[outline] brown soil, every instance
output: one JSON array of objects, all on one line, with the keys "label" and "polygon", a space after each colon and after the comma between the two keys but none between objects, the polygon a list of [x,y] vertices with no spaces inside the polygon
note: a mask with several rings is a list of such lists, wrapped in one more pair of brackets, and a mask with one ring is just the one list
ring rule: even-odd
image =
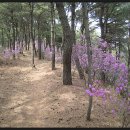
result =
[{"label": "brown soil", "polygon": [[0,127],[119,127],[120,123],[118,119],[112,118],[110,113],[106,114],[103,114],[101,104],[99,100],[94,99],[93,105],[94,105],[91,116],[92,121],[86,121],[86,116],[88,104],[88,98],[83,87],[84,82],[78,78],[76,71],[73,75],[73,85],[68,86],[66,85],[62,85],[62,64],[58,63],[56,65],[56,70],[52,71],[51,68],[51,62],[49,61],[35,59],[36,69],[31,68],[31,54],[26,52],[25,55],[14,61],[12,60],[9,64],[5,65],[1,64],[0,67]]}]

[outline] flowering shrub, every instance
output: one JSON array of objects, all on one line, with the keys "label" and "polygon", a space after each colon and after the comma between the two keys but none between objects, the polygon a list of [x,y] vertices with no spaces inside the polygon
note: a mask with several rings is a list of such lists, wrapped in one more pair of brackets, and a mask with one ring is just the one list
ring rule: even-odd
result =
[{"label": "flowering shrub", "polygon": [[9,58],[13,55],[12,54],[11,50],[7,49],[6,48],[3,52],[3,58],[6,59],[11,59]]},{"label": "flowering shrub", "polygon": [[5,60],[9,60],[15,53],[15,56],[19,56],[20,52],[22,51],[22,47],[18,45],[16,45],[15,50],[11,50],[6,48],[7,49],[3,50],[3,57]]},{"label": "flowering shrub", "polygon": [[[51,51],[49,46],[46,46],[48,47],[44,49],[44,55],[45,59],[50,60],[52,59],[52,51]],[[58,62],[62,62],[62,56],[59,50],[58,52],[56,47],[55,49],[55,61]]]},{"label": "flowering shrub", "polygon": [[[124,113],[128,113],[125,115],[129,115],[130,113],[130,101],[128,100],[130,97],[130,93],[127,92],[128,81],[127,76],[128,78],[128,69],[126,65],[119,60],[115,59],[117,58],[107,51],[108,45],[104,40],[100,40],[98,46],[96,47],[92,46],[91,48],[92,52],[92,77],[93,81],[91,85],[90,83],[88,89],[86,89],[86,93],[90,96],[94,96],[102,99],[103,103],[103,106],[107,109],[103,109],[103,110],[108,111],[106,110],[111,111],[112,114],[115,115],[117,114],[124,118]],[[86,45],[82,45],[78,43],[79,44],[74,45],[72,51],[72,60],[74,63],[74,57],[77,56],[78,56],[79,61],[82,68],[85,71],[88,66],[88,60],[87,51],[87,47]],[[102,71],[103,73],[104,71],[107,82],[111,85],[114,86],[114,94],[112,94],[112,87],[111,89],[107,88],[100,84],[102,83],[101,80],[100,75]],[[111,104],[112,107],[105,107],[107,104]],[[128,99],[127,100],[126,95],[128,95]],[[122,96],[121,94],[123,94],[123,98]],[[109,108],[111,109],[108,110],[108,108]]]},{"label": "flowering shrub", "polygon": [[[125,85],[126,87],[128,83],[127,78],[128,74],[128,70],[125,64],[120,62],[120,61],[115,58],[111,53],[105,52],[100,48],[92,47],[92,77],[96,76],[95,77],[96,79],[100,79],[100,72],[102,72],[102,70],[105,74],[109,83],[109,84],[113,85],[117,87],[116,89],[121,89],[121,90],[125,89]],[[82,68],[82,69],[86,69],[88,65],[87,48],[87,47],[88,46],[84,45],[77,44],[73,46],[72,55],[72,59],[74,63],[74,56],[78,56],[80,64]],[[106,45],[103,44],[103,48],[105,46],[106,48]]]}]

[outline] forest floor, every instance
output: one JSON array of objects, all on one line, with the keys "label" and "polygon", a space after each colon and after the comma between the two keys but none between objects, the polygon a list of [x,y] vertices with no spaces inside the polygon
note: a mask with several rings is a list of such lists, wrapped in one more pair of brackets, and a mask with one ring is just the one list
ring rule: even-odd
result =
[{"label": "forest floor", "polygon": [[77,72],[73,74],[73,85],[66,86],[62,84],[62,63],[56,63],[56,70],[51,71],[51,61],[41,60],[35,59],[36,69],[32,69],[31,64],[31,55],[29,52],[25,52],[25,56],[20,56],[20,59],[16,59],[15,61],[10,61],[10,64],[5,65],[3,64],[0,65],[0,127],[120,127],[120,122],[118,118],[113,118],[111,113],[103,114],[100,100],[94,99],[93,105],[94,105],[91,116],[92,120],[90,121],[86,121],[86,117],[88,104],[88,96],[85,92],[84,86],[84,82],[78,78]]}]

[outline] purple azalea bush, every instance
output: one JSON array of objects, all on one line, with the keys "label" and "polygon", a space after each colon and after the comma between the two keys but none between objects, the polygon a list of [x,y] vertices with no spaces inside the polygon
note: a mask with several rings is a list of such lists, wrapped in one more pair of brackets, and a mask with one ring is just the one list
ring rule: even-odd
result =
[{"label": "purple azalea bush", "polygon": [[[110,53],[107,51],[109,44],[108,46],[107,42],[101,39],[97,47],[93,46],[91,47],[92,53],[92,73],[93,83],[89,85],[88,89],[86,89],[86,93],[90,96],[93,96],[98,97],[102,99],[104,105],[109,104],[111,104],[112,107],[111,110],[109,110],[114,116],[115,114],[122,115],[122,117],[124,112],[126,112],[130,117],[130,101],[128,100],[130,98],[130,93],[128,93],[128,70],[127,66]],[[81,66],[84,71],[88,66],[87,45],[82,45],[79,43],[75,45],[74,44],[72,51],[72,60],[74,64],[74,57],[77,56],[79,60]],[[103,86],[100,84],[101,82],[100,76],[101,72],[104,72],[109,84],[114,87],[114,94],[112,94],[112,91],[113,89],[107,88]],[[125,96],[122,97],[121,93],[126,94]],[[110,107],[105,107],[107,111],[107,109]],[[126,96],[127,94],[128,99],[127,100]],[[106,100],[108,102],[105,104]]]},{"label": "purple azalea bush", "polygon": [[15,50],[11,49],[7,49],[7,48],[3,50],[3,54],[2,52],[3,56],[3,58],[7,60],[8,59],[9,61],[10,57],[11,59],[14,54],[16,55],[14,56],[19,56],[19,55],[23,49],[21,45],[17,44],[16,43]]}]

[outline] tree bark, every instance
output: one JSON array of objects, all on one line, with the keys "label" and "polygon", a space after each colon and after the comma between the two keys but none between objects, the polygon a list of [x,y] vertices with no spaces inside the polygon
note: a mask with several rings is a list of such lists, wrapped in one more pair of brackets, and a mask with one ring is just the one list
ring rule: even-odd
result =
[{"label": "tree bark", "polygon": [[30,45],[30,30],[29,32],[30,28],[30,24],[28,22],[28,46],[27,50],[29,51]]},{"label": "tree bark", "polygon": [[34,44],[34,48],[35,56],[37,56],[37,52],[35,44],[36,36],[36,30],[33,25],[33,34]]},{"label": "tree bark", "polygon": [[[75,4],[73,1],[71,4],[71,11],[72,15],[71,22],[71,28],[73,36],[73,45],[77,44],[76,43],[75,34],[76,36],[75,31],[75,15],[76,17],[75,12]],[[75,55],[74,60],[76,65],[76,69],[77,68],[80,79],[84,79],[84,76],[83,71],[80,65],[80,63],[77,55]]]},{"label": "tree bark", "polygon": [[30,28],[30,23],[28,21],[27,31],[28,35],[28,39],[27,44],[28,44],[27,49],[29,52],[30,44],[30,30],[29,32]]},{"label": "tree bark", "polygon": [[[104,3],[102,1],[100,9],[100,15],[99,20],[101,32],[101,39],[104,39],[105,41],[105,31],[104,33],[105,29],[105,24],[103,23],[104,9]],[[105,74],[102,70],[101,74],[101,78],[103,82],[104,84],[105,82],[105,77],[106,79]]]},{"label": "tree bark", "polygon": [[[84,18],[82,19],[81,32],[81,36],[82,34],[81,41],[81,45],[84,45],[85,43],[84,34],[85,24],[84,26],[85,22],[84,24]],[[84,13],[86,12],[82,11],[82,16],[86,15]]]},{"label": "tree bark", "polygon": [[38,55],[39,61],[41,58],[41,40],[40,27],[40,19],[38,19]]},{"label": "tree bark", "polygon": [[30,27],[31,25],[30,30],[32,43],[32,67],[35,68],[34,59],[34,57],[35,45],[33,31],[33,15],[34,3],[31,2],[30,5],[30,23],[31,23]]},{"label": "tree bark", "polygon": [[9,50],[10,48],[10,35],[9,31],[10,33],[9,29],[7,33],[6,31],[6,35],[8,40],[8,45],[7,46]]},{"label": "tree bark", "polygon": [[130,26],[129,28],[129,35],[128,48],[128,84],[130,84]]},{"label": "tree bark", "polygon": [[120,61],[120,57],[121,47],[121,42],[119,38],[119,43],[118,48],[119,46],[119,53],[118,51],[119,55],[118,53],[118,58]]},{"label": "tree bark", "polygon": [[75,15],[76,17],[75,12],[75,3],[73,1],[71,4],[71,28],[73,36],[73,44],[76,44],[75,33]]},{"label": "tree bark", "polygon": [[18,29],[18,21],[16,21],[16,39],[18,45],[18,43],[19,32]]},{"label": "tree bark", "polygon": [[[14,18],[14,12],[15,11],[11,10],[12,16],[12,24],[13,36],[13,51],[15,51],[15,31]],[[13,59],[15,59],[15,52],[13,55]]]},{"label": "tree bark", "polygon": [[27,34],[27,28],[26,24],[28,23],[24,22],[23,27],[23,34],[25,43],[24,47],[25,45],[25,50],[27,50],[27,43],[28,45],[27,41],[28,43]]},{"label": "tree bark", "polygon": [[100,11],[100,15],[99,20],[101,32],[101,38],[104,39],[105,38],[104,35],[104,25],[103,21],[104,9],[104,3],[101,3]]},{"label": "tree bark", "polygon": [[54,4],[55,3],[51,2],[51,39],[52,53],[52,70],[56,69],[55,68],[55,41],[54,34],[55,36],[54,25],[55,27],[54,22],[55,24],[54,20],[55,20],[54,14],[55,16],[54,12],[55,14],[54,8]]},{"label": "tree bark", "polygon": [[4,45],[4,29],[2,27],[2,48]]},{"label": "tree bark", "polygon": [[[83,2],[82,6],[84,14],[83,19],[84,17],[85,32],[85,37],[87,44],[87,48],[88,62],[88,69],[87,67],[88,71],[88,87],[91,83],[92,86],[91,68],[93,67],[91,67],[92,65],[92,54],[91,45],[90,47],[91,43],[90,37],[89,24],[88,11],[87,6],[85,2]],[[89,101],[87,113],[87,118],[86,116],[87,120],[90,120],[92,105],[92,96],[89,96]],[[90,90],[91,92],[91,89]]]},{"label": "tree bark", "polygon": [[72,43],[73,43],[71,30],[68,22],[67,17],[65,12],[63,3],[59,2],[56,2],[56,6],[59,16],[63,30],[64,39],[63,44],[63,84],[66,85],[72,85],[72,81],[71,68],[71,61],[72,47]]}]

